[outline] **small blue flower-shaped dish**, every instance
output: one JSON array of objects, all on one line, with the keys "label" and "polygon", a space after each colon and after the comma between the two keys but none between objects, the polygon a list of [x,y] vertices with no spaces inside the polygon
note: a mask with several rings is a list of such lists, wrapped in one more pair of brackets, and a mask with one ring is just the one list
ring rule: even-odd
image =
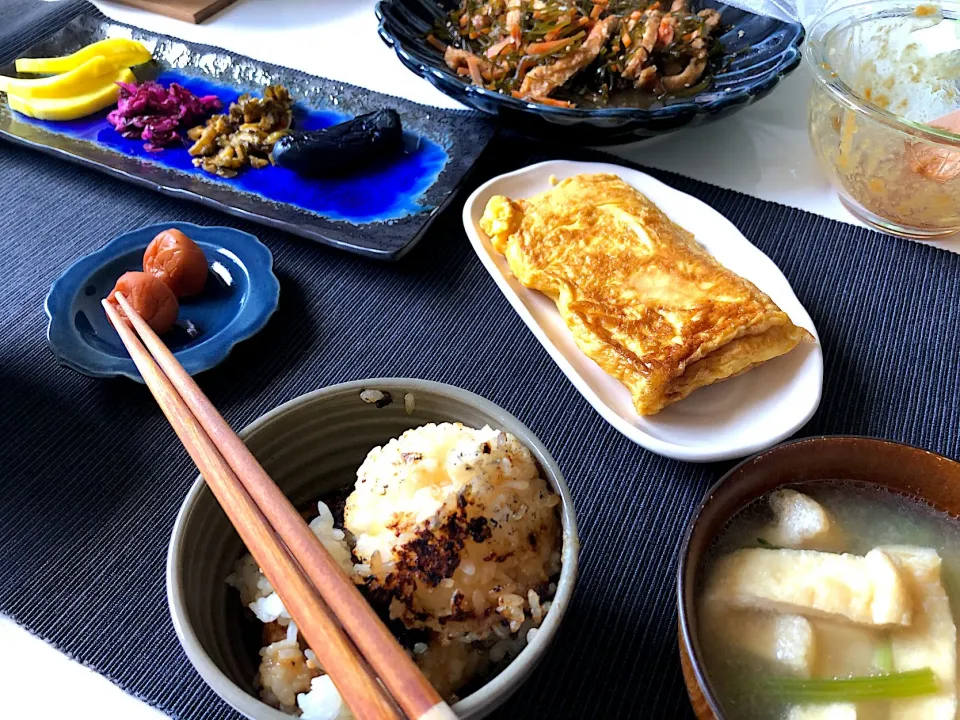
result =
[{"label": "small blue flower-shaped dish", "polygon": [[515,130],[539,139],[557,140],[580,145],[608,145],[626,143],[709,122],[743,108],[765,96],[788,74],[798,66],[804,33],[802,25],[758,15],[727,5],[719,0],[693,0],[694,9],[713,8],[721,14],[720,56],[708,87],[689,96],[671,98],[651,107],[563,108],[534,103],[470,84],[447,67],[441,52],[428,43],[426,37],[438,20],[442,22],[449,11],[460,5],[459,0],[379,0],[376,9],[381,39],[394,50],[402,63],[452,98],[467,106],[496,117]]},{"label": "small blue flower-shaped dish", "polygon": [[152,239],[164,229],[179,229],[198,244],[206,256],[210,272],[205,289],[200,295],[182,299],[176,326],[162,337],[187,372],[193,375],[214,367],[225,359],[236,344],[252,336],[264,327],[278,306],[280,286],[273,270],[273,255],[254,235],[231,228],[199,226],[191,223],[174,222],[147,226],[118,236],[98,250],[76,261],[54,282],[46,299],[45,308],[48,320],[47,342],[60,363],[91,377],[125,376],[141,383],[142,378],[100,304],[113,288],[118,278],[127,271],[142,270],[143,253]]}]

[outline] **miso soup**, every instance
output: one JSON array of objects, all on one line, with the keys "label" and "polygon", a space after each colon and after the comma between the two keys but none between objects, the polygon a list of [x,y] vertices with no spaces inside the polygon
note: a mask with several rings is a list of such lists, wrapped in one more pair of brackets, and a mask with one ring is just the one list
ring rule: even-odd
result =
[{"label": "miso soup", "polygon": [[727,720],[951,720],[957,717],[957,637],[955,621],[960,609],[960,521],[919,502],[872,485],[823,481],[803,484],[771,493],[744,509],[728,523],[705,558],[696,605],[704,670]]}]

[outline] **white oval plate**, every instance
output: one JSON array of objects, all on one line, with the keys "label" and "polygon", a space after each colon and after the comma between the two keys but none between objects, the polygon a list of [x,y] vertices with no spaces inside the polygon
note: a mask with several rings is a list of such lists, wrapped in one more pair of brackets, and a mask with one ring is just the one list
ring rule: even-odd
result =
[{"label": "white oval plate", "polygon": [[[822,351],[814,324],[776,264],[748,241],[730,221],[705,203],[678,191],[641,172],[613,164],[564,161],[548,161],[497,177],[480,186],[467,200],[463,213],[464,226],[476,253],[507,299],[571,382],[603,418],[631,440],[658,454],[680,460],[702,462],[744,457],[781,441],[806,423],[818,407],[822,390],[823,364]],[[512,274],[504,257],[495,251],[478,223],[488,200],[495,194],[522,199],[551,188],[550,176],[562,179],[581,173],[612,172],[642,192],[676,223],[691,232],[722,264],[747,279],[771,297],[795,324],[809,330],[817,339],[740,376],[701,389],[653,416],[642,417],[635,412],[628,389],[609,375],[579,349],[552,300],[537,291],[523,287]]]}]

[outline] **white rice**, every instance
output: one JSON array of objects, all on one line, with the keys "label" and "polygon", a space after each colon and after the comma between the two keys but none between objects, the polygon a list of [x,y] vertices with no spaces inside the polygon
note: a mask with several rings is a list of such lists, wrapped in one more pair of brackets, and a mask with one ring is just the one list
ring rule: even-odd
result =
[{"label": "white rice", "polygon": [[298,694],[297,701],[303,720],[354,720],[349,708],[340,696],[330,677],[325,675],[312,679],[309,692]]}]

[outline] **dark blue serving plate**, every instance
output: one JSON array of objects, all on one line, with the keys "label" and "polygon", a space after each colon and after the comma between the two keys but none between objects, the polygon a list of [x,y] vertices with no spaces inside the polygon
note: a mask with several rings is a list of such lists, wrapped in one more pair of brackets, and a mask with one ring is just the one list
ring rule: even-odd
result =
[{"label": "dark blue serving plate", "polygon": [[162,338],[190,375],[208,370],[226,359],[235,344],[250,337],[263,328],[278,306],[280,287],[273,270],[272,254],[255,236],[229,227],[206,227],[180,221],[143,227],[116,237],[100,249],[76,261],[54,282],[46,299],[45,310],[49,319],[47,335],[48,343],[60,363],[92,377],[125,376],[142,383],[140,375],[100,304],[113,288],[120,275],[130,270],[141,270],[143,253],[151,240],[164,229],[177,228],[192,238],[203,249],[210,270],[206,287],[200,295],[182,299],[177,324]]},{"label": "dark blue serving plate", "polygon": [[[195,92],[216,95],[226,106],[244,92],[260,95],[267,84],[282,83],[296,101],[293,126],[305,130],[319,129],[364,113],[389,107],[399,111],[405,130],[403,151],[342,176],[319,179],[304,178],[284,168],[271,166],[258,170],[249,169],[230,179],[220,178],[193,166],[185,144],[155,153],[145,152],[142,141],[123,139],[106,120],[107,111],[71,122],[41,122],[12,111],[0,93],[0,136],[168,194],[216,207],[220,210],[356,253],[388,260],[398,259],[414,245],[440,211],[447,205],[494,133],[493,127],[476,112],[441,110],[237,55],[217,48],[185,42],[116,23],[91,10],[70,22],[66,27],[24,52],[28,56],[64,55],[104,37],[127,36],[143,42],[153,53],[154,62],[133,69],[139,78],[181,83]],[[0,74],[16,74],[12,64],[0,68]]]},{"label": "dark blue serving plate", "polygon": [[467,106],[497,117],[519,131],[537,138],[552,138],[583,145],[605,145],[626,143],[714,120],[744,107],[768,94],[782,78],[798,66],[804,33],[802,25],[753,14],[713,0],[693,3],[698,8],[716,8],[721,14],[724,33],[718,38],[723,52],[716,62],[717,70],[709,87],[691,96],[672,98],[647,108],[613,107],[594,109],[570,109],[536,104],[469,84],[447,67],[440,52],[424,40],[434,23],[460,4],[457,0],[380,0],[376,7],[380,36],[396,53],[405,66],[430,82],[444,93]]}]

